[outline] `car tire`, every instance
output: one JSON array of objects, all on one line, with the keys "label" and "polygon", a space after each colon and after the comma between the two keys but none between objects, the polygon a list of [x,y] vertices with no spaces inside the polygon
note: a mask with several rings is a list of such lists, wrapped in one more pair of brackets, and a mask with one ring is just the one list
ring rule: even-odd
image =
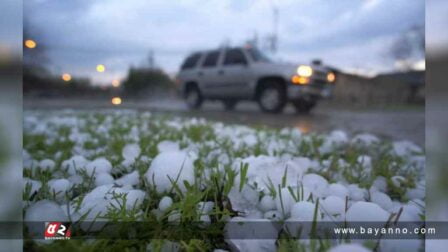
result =
[{"label": "car tire", "polygon": [[287,102],[286,93],[285,89],[281,82],[274,80],[270,80],[264,82],[260,88],[257,97],[257,101],[261,110],[264,112],[273,113],[281,113],[283,110]]},{"label": "car tire", "polygon": [[192,86],[189,86],[186,91],[185,94],[185,98],[187,105],[190,109],[199,109],[201,106],[203,102],[203,98],[201,93],[199,89],[196,85]]},{"label": "car tire", "polygon": [[235,109],[237,102],[238,101],[230,100],[225,100],[223,101],[224,109],[227,111],[231,111]]},{"label": "car tire", "polygon": [[312,100],[300,99],[293,102],[294,108],[295,106],[296,113],[304,114],[308,114],[316,105],[317,102],[314,100]]}]

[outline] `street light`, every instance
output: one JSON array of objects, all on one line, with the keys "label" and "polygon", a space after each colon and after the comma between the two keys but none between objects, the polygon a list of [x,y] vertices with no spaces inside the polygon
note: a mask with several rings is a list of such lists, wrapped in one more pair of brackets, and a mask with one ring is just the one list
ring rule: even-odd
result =
[{"label": "street light", "polygon": [[104,72],[106,68],[105,67],[103,64],[99,64],[96,66],[96,70],[99,72]]},{"label": "street light", "polygon": [[120,85],[120,81],[116,79],[112,81],[112,86],[115,87],[119,87]]},{"label": "street light", "polygon": [[72,78],[70,74],[66,73],[64,73],[61,77],[63,81],[67,82],[71,81]]},{"label": "street light", "polygon": [[122,99],[119,97],[114,97],[111,99],[111,103],[114,105],[120,105],[122,103]]},{"label": "street light", "polygon": [[24,42],[26,43],[24,43],[27,48],[32,49],[36,48],[37,44],[34,40],[29,39]]}]

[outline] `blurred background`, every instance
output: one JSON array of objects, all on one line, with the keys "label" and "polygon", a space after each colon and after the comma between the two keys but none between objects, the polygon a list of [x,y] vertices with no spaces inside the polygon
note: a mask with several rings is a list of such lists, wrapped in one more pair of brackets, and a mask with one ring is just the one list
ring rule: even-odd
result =
[{"label": "blurred background", "polygon": [[[107,108],[116,107],[168,112],[189,116],[197,116],[230,122],[281,127],[287,126],[298,127],[304,132],[326,131],[338,128],[354,133],[367,131],[389,138],[410,140],[420,145],[424,145],[425,59],[425,1],[388,0],[296,1],[256,0],[238,1],[203,1],[195,0],[181,1],[107,0],[83,0],[75,1],[29,0],[24,3],[23,38],[23,91],[25,108]],[[254,45],[277,62],[304,63],[319,62],[337,72],[338,76],[331,100],[322,101],[311,115],[296,116],[289,107],[284,114],[275,116],[260,113],[254,103],[240,103],[234,112],[225,112],[220,104],[209,103],[200,111],[188,111],[176,88],[175,77],[183,60],[193,51],[213,49],[222,46],[238,46],[246,44]]]},{"label": "blurred background", "polygon": [[[3,227],[5,222],[15,222],[19,224],[22,219],[22,161],[21,157],[22,151],[22,64],[22,5],[21,1],[9,0],[0,1],[0,140],[1,144],[0,151],[0,225]],[[0,250],[11,251],[22,251],[22,241],[17,239],[2,239],[0,241]],[[21,225],[14,225],[7,229],[0,228],[0,237],[19,237],[22,233]]]},{"label": "blurred background", "polygon": [[344,73],[335,97],[336,101],[363,105],[375,103],[421,103],[424,99],[424,1],[345,0],[332,3],[325,1],[278,1],[274,0],[220,1],[148,1],[139,0],[121,1],[117,0],[73,1],[29,0],[24,3],[24,98],[98,97],[117,95],[150,101],[154,97],[173,95],[175,86],[173,80],[184,58],[193,51],[216,48],[221,45],[241,45],[251,42],[277,61],[307,63],[317,60]]},{"label": "blurred background", "polygon": [[[446,72],[448,68],[448,34],[446,31],[446,25],[448,21],[446,14],[448,10],[448,2],[441,0],[429,0],[426,5],[426,55],[428,68],[427,79],[428,84],[426,110],[426,139],[427,161],[427,196],[426,200],[427,208],[427,220],[448,222],[448,201],[446,196],[448,192],[448,184],[445,179],[448,175],[447,165],[448,143],[448,88],[446,84]],[[426,251],[438,251],[445,250],[448,245],[448,240],[432,240],[426,242]]]}]

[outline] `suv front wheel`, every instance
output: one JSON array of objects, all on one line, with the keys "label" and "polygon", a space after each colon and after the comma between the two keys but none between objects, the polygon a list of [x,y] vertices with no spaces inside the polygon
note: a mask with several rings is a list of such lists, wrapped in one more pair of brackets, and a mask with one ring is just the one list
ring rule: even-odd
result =
[{"label": "suv front wheel", "polygon": [[201,93],[199,89],[196,85],[192,86],[189,86],[186,91],[185,95],[185,99],[187,104],[190,109],[198,109],[201,107],[203,100]]},{"label": "suv front wheel", "polygon": [[269,80],[271,81],[264,82],[259,91],[257,97],[257,101],[262,111],[272,113],[278,113],[282,112],[287,102],[285,90],[279,82],[274,80]]}]

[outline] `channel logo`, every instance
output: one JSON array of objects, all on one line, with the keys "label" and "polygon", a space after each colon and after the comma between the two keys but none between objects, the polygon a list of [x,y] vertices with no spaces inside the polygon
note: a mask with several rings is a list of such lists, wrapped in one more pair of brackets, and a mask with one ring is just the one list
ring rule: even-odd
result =
[{"label": "channel logo", "polygon": [[71,232],[70,223],[56,222],[45,222],[45,229],[44,236],[45,240],[67,240],[71,238]]}]

